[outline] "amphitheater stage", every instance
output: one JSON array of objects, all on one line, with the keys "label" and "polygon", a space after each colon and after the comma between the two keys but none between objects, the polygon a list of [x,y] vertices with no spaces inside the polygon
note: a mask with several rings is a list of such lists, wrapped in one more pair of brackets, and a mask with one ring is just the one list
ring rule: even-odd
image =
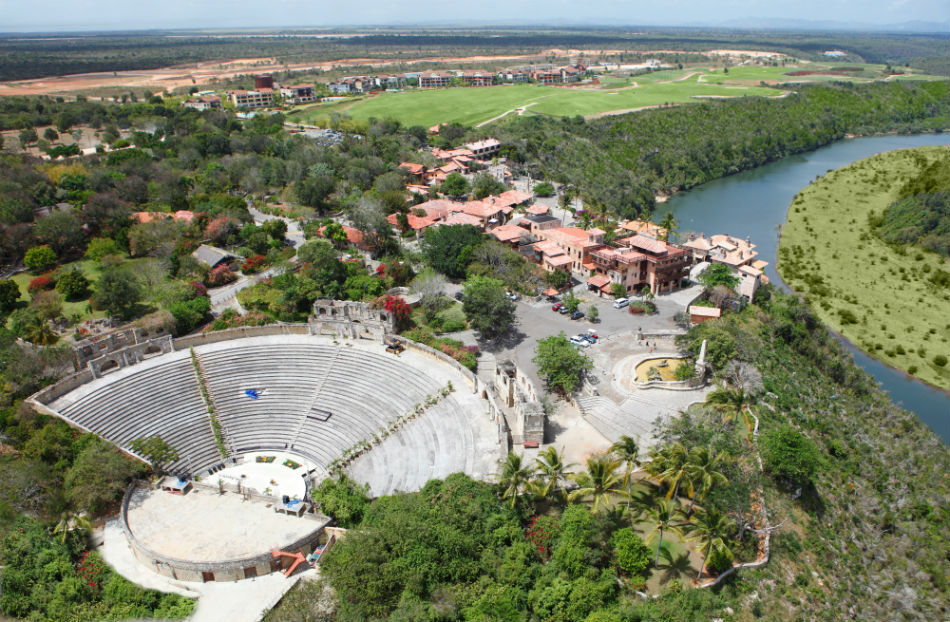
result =
[{"label": "amphitheater stage", "polygon": [[[307,491],[305,473],[315,470],[314,479],[319,480],[325,477],[325,471],[313,462],[295,454],[276,451],[263,451],[243,455],[243,461],[204,477],[201,481],[212,486],[217,486],[219,482],[232,488],[236,482],[240,482],[242,488],[260,494],[280,498],[285,495],[291,498],[304,499]],[[286,460],[299,464],[295,469],[284,465]],[[258,459],[274,458],[271,462],[258,461]]]},{"label": "amphitheater stage", "polygon": [[[315,539],[330,519],[317,515],[306,515],[300,518],[277,513],[271,504],[245,499],[240,494],[221,493],[199,486],[183,496],[139,486],[130,494],[127,513],[127,524],[135,540],[156,559],[167,558],[193,564],[217,564],[219,571],[226,570],[222,564],[233,561],[236,568],[246,568],[254,557],[269,556],[270,549],[288,547],[313,534]],[[175,575],[181,579],[189,578]]]}]

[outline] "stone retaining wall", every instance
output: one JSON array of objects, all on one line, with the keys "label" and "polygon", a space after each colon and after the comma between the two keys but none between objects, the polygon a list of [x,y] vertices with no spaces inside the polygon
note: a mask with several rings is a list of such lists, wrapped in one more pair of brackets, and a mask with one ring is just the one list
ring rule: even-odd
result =
[{"label": "stone retaining wall", "polygon": [[[128,524],[128,507],[133,494],[141,482],[133,482],[127,490],[122,502],[121,515],[121,526],[133,552],[138,560],[158,574],[180,580],[195,582],[218,581],[235,581],[282,570],[290,566],[292,562],[289,558],[274,559],[270,551],[254,556],[209,562],[196,562],[165,556],[152,551],[142,544],[132,532]],[[293,542],[282,546],[282,550],[293,552],[301,551],[305,555],[311,553],[319,544],[320,537],[324,530],[322,523],[310,533]]]}]

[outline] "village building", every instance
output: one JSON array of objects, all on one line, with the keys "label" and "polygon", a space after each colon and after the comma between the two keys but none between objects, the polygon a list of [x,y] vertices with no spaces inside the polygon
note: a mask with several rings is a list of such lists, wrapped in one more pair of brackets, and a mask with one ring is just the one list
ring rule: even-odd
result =
[{"label": "village building", "polygon": [[477,87],[492,86],[494,79],[494,74],[484,70],[465,70],[457,72],[457,76],[460,77],[464,85],[469,86]]},{"label": "village building", "polygon": [[[592,267],[590,252],[603,246],[604,231],[597,228],[586,230],[575,227],[555,227],[539,228],[530,232],[541,241],[534,244],[535,249],[541,253],[535,256],[543,268],[548,271],[559,269],[582,276],[588,274]],[[554,222],[560,222],[554,217]],[[528,216],[524,220],[531,220]]]},{"label": "village building", "polygon": [[296,84],[298,85],[281,86],[279,91],[283,99],[284,103],[293,105],[313,102],[317,100],[316,89],[315,85],[311,84]]},{"label": "village building", "polygon": [[273,105],[273,89],[266,88],[257,90],[233,90],[227,91],[228,98],[233,105],[238,108],[261,108]]},{"label": "village building", "polygon": [[510,68],[499,71],[497,75],[499,80],[513,83],[528,82],[531,76],[529,71],[523,68]]},{"label": "village building", "polygon": [[489,230],[488,235],[500,242],[516,249],[524,243],[532,241],[533,238],[527,229],[516,224],[504,224]]},{"label": "village building", "polygon": [[501,144],[497,139],[491,138],[486,139],[466,144],[465,147],[473,153],[475,158],[482,159],[491,159],[499,153]]},{"label": "village building", "polygon": [[[363,233],[358,229],[345,225],[341,225],[342,228],[346,236],[348,244],[361,250],[369,250],[369,246],[366,243]],[[325,237],[324,232],[327,226],[323,226],[318,229],[318,233],[321,237]]]},{"label": "village building", "polygon": [[419,181],[421,181],[425,179],[427,168],[425,165],[416,163],[406,162],[400,162],[399,168],[405,169],[412,177]]},{"label": "village building", "polygon": [[449,72],[438,70],[421,72],[418,77],[418,86],[421,88],[443,88],[449,86],[454,76]]},{"label": "village building", "polygon": [[191,255],[201,263],[212,269],[222,264],[228,263],[234,259],[241,259],[239,256],[219,248],[213,246],[202,244]]},{"label": "village building", "polygon": [[742,239],[723,234],[717,234],[707,237],[701,233],[698,237],[693,233],[683,245],[684,249],[691,251],[694,263],[706,262],[727,265],[739,280],[736,292],[747,301],[753,300],[755,293],[760,285],[767,283],[768,279],[763,272],[768,263],[759,259],[755,244],[748,238]]},{"label": "village building", "polygon": [[664,239],[666,236],[666,229],[654,223],[648,221],[634,220],[619,221],[615,232],[622,237],[633,235],[643,235],[657,239]]},{"label": "village building", "polygon": [[221,99],[217,96],[212,95],[208,96],[202,96],[188,99],[182,102],[182,107],[190,108],[201,111],[221,108]]},{"label": "village building", "polygon": [[708,307],[704,306],[690,305],[688,312],[690,317],[691,324],[699,324],[712,319],[719,319],[722,315],[722,309],[715,307]]},{"label": "village building", "polygon": [[654,294],[670,292],[680,288],[687,277],[691,261],[689,252],[670,244],[642,235],[636,235],[631,237],[617,240],[618,248],[603,247],[594,250],[589,254],[597,274],[587,280],[588,286],[602,294],[609,294],[613,283],[621,284],[627,293],[638,291],[647,285]]}]

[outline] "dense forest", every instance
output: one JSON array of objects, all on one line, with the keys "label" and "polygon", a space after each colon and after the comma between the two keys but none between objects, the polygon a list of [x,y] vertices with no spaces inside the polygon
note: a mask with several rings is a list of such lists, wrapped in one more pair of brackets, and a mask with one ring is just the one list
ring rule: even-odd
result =
[{"label": "dense forest", "polygon": [[[949,614],[946,563],[950,542],[945,526],[950,518],[950,450],[912,414],[895,406],[796,297],[776,294],[722,320],[693,328],[681,341],[693,353],[706,338],[724,375],[743,379],[731,391],[743,393],[737,400],[721,400],[673,418],[660,427],[661,445],[650,452],[655,460],[669,450],[703,448],[729,456],[722,469],[731,482],[702,501],[707,516],[721,510],[737,517],[748,511],[749,493],[761,488],[773,530],[770,563],[758,569],[741,571],[713,589],[689,589],[672,580],[656,598],[641,597],[639,572],[653,563],[655,538],[646,556],[628,533],[630,525],[662,523],[663,500],[635,494],[631,503],[597,508],[589,496],[560,496],[559,487],[512,483],[528,473],[506,467],[496,488],[458,475],[429,483],[424,490],[366,501],[353,485],[321,486],[327,507],[338,509],[355,531],[326,555],[322,573],[336,593],[336,619],[611,621],[617,620],[776,619],[940,619]],[[268,620],[320,620],[328,598],[320,584],[303,584],[269,615]],[[759,421],[758,445],[766,476],[754,473],[746,421],[734,411],[736,403],[748,404]],[[738,521],[723,531],[723,539],[738,557],[748,559],[751,538]],[[552,468],[547,455],[538,464],[541,483],[583,470],[583,466]],[[672,487],[665,474],[647,468],[648,477],[634,487]],[[658,567],[674,574],[675,559],[668,557]],[[522,494],[508,504],[512,485]]]},{"label": "dense forest", "polygon": [[374,31],[355,38],[315,38],[306,36],[308,31],[279,31],[271,37],[214,34],[210,36],[192,31],[171,32],[115,33],[66,37],[60,35],[0,36],[0,55],[5,59],[0,69],[0,80],[18,80],[54,75],[156,68],[219,59],[273,57],[284,63],[322,61],[351,58],[383,58],[397,60],[433,56],[538,54],[547,49],[621,50],[630,55],[617,58],[632,62],[642,50],[680,50],[685,53],[725,47],[764,48],[799,57],[817,59],[828,49],[847,49],[849,61],[876,63],[909,64],[942,75],[950,74],[946,61],[947,35],[773,33],[691,29],[654,29],[638,27],[636,33],[611,29],[530,31],[513,29],[401,31]]},{"label": "dense forest", "polygon": [[913,243],[941,253],[945,256],[950,255],[950,153],[945,159],[936,161],[928,167],[916,178],[908,181],[900,190],[898,200],[886,209],[881,219],[875,222],[877,233],[886,241],[898,243]]},{"label": "dense forest", "polygon": [[944,81],[923,84],[876,83],[860,85],[805,86],[778,101],[754,97],[651,110],[588,121],[579,118],[549,119],[536,116],[512,116],[492,128],[513,160],[527,164],[539,176],[569,184],[586,196],[625,216],[647,215],[652,211],[655,194],[685,189],[797,153],[807,152],[851,134],[868,134],[887,131],[910,132],[942,130],[950,125],[950,88]]}]

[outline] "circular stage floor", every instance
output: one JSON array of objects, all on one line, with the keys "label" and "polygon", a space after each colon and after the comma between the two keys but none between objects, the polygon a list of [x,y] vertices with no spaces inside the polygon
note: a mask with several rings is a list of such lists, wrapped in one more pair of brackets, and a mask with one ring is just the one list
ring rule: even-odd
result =
[{"label": "circular stage floor", "polygon": [[245,558],[263,554],[274,548],[281,548],[296,541],[324,525],[326,518],[309,515],[299,517],[276,513],[271,505],[258,501],[245,501],[241,495],[196,488],[184,495],[140,487],[133,493],[128,510],[128,525],[134,535],[143,546],[157,554],[190,562],[214,562]]},{"label": "circular stage floor", "polygon": [[[278,451],[263,451],[244,454],[241,462],[218,471],[212,475],[203,477],[201,481],[216,487],[220,478],[227,485],[234,486],[239,480],[244,488],[262,494],[280,498],[285,495],[291,498],[304,499],[306,492],[306,480],[301,476],[315,469],[315,481],[325,478],[325,471],[310,461],[295,454]],[[296,468],[285,467],[284,462],[289,460],[300,465]],[[259,456],[263,458],[274,458],[271,462],[256,462]]]}]

